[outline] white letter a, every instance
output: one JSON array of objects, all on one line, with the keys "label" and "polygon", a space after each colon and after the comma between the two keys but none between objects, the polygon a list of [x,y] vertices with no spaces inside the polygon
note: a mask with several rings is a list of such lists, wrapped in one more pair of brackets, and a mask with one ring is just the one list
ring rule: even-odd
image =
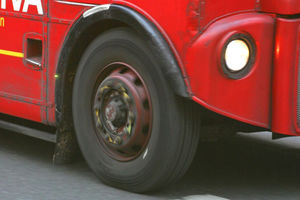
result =
[{"label": "white letter a", "polygon": [[37,7],[38,14],[43,15],[43,10],[41,0],[25,0],[25,2],[23,8],[23,12],[25,12],[25,14],[28,10],[29,5],[33,5]]}]

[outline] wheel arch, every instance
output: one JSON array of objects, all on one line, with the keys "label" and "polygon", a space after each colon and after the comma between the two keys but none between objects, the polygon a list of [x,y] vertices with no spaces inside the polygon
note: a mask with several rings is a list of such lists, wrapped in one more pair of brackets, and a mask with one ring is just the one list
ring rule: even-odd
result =
[{"label": "wheel arch", "polygon": [[174,92],[179,96],[190,97],[187,86],[177,60],[168,43],[157,27],[153,23],[137,12],[125,6],[111,4],[109,9],[95,13],[87,17],[81,16],[73,25],[70,29],[63,44],[63,46],[59,58],[56,73],[59,77],[56,80],[55,88],[56,120],[57,127],[63,121],[67,120],[69,124],[73,120],[64,118],[72,111],[67,105],[71,102],[73,81],[81,56],[87,47],[97,36],[103,32],[113,28],[125,26],[130,28],[139,34],[144,39],[148,42],[155,56],[160,58],[159,60],[162,72],[165,76]]}]

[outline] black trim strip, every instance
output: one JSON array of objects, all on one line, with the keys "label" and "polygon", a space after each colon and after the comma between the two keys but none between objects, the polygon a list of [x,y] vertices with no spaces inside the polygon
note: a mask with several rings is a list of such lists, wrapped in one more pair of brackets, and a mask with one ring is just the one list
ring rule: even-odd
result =
[{"label": "black trim strip", "polygon": [[11,122],[3,121],[5,120],[0,120],[0,127],[4,129],[25,135],[37,138],[50,142],[56,143],[56,135],[51,133],[35,129],[31,128],[21,125],[15,124]]}]

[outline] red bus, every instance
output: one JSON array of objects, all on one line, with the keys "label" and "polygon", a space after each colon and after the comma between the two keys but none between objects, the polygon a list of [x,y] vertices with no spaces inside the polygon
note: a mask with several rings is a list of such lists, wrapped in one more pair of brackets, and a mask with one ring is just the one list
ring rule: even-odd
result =
[{"label": "red bus", "polygon": [[213,138],[239,131],[271,130],[275,138],[300,134],[299,72],[300,22],[300,2],[296,0],[229,0],[225,1],[215,0],[146,0],[142,1],[134,0],[0,0],[0,99],[1,127],[57,143],[53,158],[55,163],[69,162],[73,159],[78,144],[89,166],[104,183],[135,192],[143,192],[156,189],[176,181],[185,173],[193,159],[198,143],[199,138]]}]

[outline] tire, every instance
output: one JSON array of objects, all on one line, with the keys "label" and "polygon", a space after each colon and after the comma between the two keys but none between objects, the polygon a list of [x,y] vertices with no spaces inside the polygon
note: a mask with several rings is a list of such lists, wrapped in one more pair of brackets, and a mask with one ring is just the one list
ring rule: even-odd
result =
[{"label": "tire", "polygon": [[[193,102],[175,96],[165,79],[156,60],[147,45],[132,31],[126,28],[118,28],[106,32],[96,38],[86,50],[81,60],[76,74],[73,92],[73,117],[76,134],[80,148],[89,166],[104,183],[112,186],[139,193],[157,189],[174,182],[184,175],[191,163],[197,148],[199,136],[199,115]],[[130,125],[130,129],[123,128]],[[128,102],[125,97],[130,98]]]}]

